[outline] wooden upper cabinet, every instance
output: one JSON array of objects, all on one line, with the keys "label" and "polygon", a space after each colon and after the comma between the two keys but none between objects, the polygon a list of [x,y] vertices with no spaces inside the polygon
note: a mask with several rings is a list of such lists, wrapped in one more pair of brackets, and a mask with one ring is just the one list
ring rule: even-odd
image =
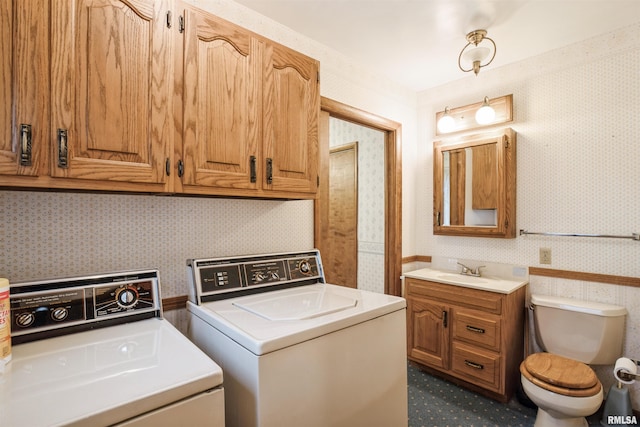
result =
[{"label": "wooden upper cabinet", "polygon": [[0,59],[0,186],[143,192],[163,192],[265,198],[312,198],[316,195],[318,166],[319,62],[192,6],[173,0],[40,0],[28,1],[7,0],[0,3]]},{"label": "wooden upper cabinet", "polygon": [[260,71],[263,44],[249,32],[203,11],[187,8],[185,12],[183,96],[183,146],[184,170],[183,184],[209,187],[243,189],[259,189],[258,176],[262,176],[261,143]]},{"label": "wooden upper cabinet", "polygon": [[[172,144],[170,96],[171,92],[171,37],[167,22],[168,0],[154,1],[79,0],[74,2],[53,0],[51,4],[51,77],[52,93],[51,176],[93,181],[113,181],[150,184],[161,184],[167,181],[165,166],[168,161]],[[75,186],[83,187],[77,180]]]},{"label": "wooden upper cabinet", "polygon": [[48,1],[39,0],[26,2],[13,0],[0,2],[0,32],[2,41],[0,48],[0,178],[5,181],[8,175],[18,175],[35,176],[47,173],[44,158],[48,141],[49,88],[48,84],[49,56],[47,48],[49,38]]},{"label": "wooden upper cabinet", "polygon": [[265,174],[265,188],[270,190],[309,193],[315,193],[317,189],[318,171],[318,120],[320,107],[319,86],[319,62],[281,45],[269,41],[266,45],[264,63],[263,110],[264,125],[263,136],[264,140]]}]

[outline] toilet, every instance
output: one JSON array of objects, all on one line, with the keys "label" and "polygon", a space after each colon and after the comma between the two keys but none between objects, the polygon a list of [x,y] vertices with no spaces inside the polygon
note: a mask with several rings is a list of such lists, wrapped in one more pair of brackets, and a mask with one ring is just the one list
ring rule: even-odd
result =
[{"label": "toilet", "polygon": [[536,341],[544,352],[529,355],[520,365],[521,379],[524,393],[539,407],[534,427],[588,427],[586,417],[595,413],[603,402],[603,388],[595,373],[587,364],[596,365],[613,365],[622,354],[626,309],[620,306],[546,295],[531,294]]}]

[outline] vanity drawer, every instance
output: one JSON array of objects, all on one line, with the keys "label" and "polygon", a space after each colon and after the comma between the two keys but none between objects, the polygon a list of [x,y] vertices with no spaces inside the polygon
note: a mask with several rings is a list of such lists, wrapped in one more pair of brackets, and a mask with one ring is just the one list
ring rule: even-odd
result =
[{"label": "vanity drawer", "polygon": [[495,351],[500,352],[501,330],[501,321],[500,317],[485,313],[468,310],[457,309],[454,311],[453,328],[453,338],[457,339]]},{"label": "vanity drawer", "polygon": [[451,370],[459,377],[467,381],[481,386],[499,391],[501,382],[501,369],[500,365],[501,359],[499,355],[466,345],[454,341],[453,345]]},{"label": "vanity drawer", "polygon": [[451,285],[411,278],[407,278],[406,283],[406,292],[409,296],[413,295],[426,298],[435,299],[468,308],[481,310],[498,315],[502,313],[502,308],[503,296],[498,293]]}]

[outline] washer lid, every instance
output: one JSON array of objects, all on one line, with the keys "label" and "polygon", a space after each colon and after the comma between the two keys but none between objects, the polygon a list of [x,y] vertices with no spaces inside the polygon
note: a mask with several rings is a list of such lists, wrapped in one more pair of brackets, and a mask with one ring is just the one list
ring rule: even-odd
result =
[{"label": "washer lid", "polygon": [[[404,298],[327,284],[313,284],[300,287],[205,303],[198,305],[188,302],[187,307],[189,312],[256,355],[262,355],[343,329],[406,308],[406,302]],[[282,302],[295,302],[295,308],[286,307]]]},{"label": "washer lid", "polygon": [[167,321],[158,317],[140,321],[20,344],[13,347],[13,358],[0,378],[0,421],[9,426],[111,425],[219,386],[222,382],[222,369],[201,351]]},{"label": "washer lid", "polygon": [[299,320],[309,319],[326,315],[357,306],[357,299],[332,292],[325,287],[306,287],[297,292],[282,294],[272,292],[240,301],[233,302],[233,305],[247,311],[272,321]]}]

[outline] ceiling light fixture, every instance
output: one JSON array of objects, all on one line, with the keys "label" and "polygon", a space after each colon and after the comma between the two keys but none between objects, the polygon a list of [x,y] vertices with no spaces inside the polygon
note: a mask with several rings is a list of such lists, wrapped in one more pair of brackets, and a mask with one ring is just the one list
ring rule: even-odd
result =
[{"label": "ceiling light fixture", "polygon": [[[468,42],[459,54],[458,63],[459,68],[464,72],[474,71],[475,75],[477,75],[482,67],[489,65],[495,57],[496,51],[496,47],[495,43],[491,38],[487,37],[487,31],[480,29],[471,32],[466,35],[466,38]],[[467,63],[472,64],[467,68],[463,67],[462,63],[463,59]],[[487,42],[483,43],[486,39]]]},{"label": "ceiling light fixture", "polygon": [[455,122],[453,118],[450,114],[450,110],[448,106],[444,109],[444,115],[439,119],[437,123],[438,131],[441,133],[448,133],[453,131],[455,127]]},{"label": "ceiling light fixture", "polygon": [[490,106],[489,102],[489,98],[485,95],[482,106],[476,111],[475,118],[477,123],[483,125],[488,124],[494,121],[496,114],[495,110]]}]

